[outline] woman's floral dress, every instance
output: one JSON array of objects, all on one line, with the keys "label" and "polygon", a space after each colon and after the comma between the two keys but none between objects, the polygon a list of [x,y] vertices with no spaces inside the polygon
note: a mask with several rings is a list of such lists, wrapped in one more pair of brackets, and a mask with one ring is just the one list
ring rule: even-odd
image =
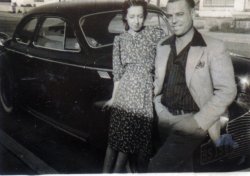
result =
[{"label": "woman's floral dress", "polygon": [[134,35],[127,32],[125,32],[115,37],[113,49],[113,68],[114,82],[119,81],[119,85],[115,97],[113,107],[111,111],[111,117],[110,122],[108,143],[113,149],[127,153],[141,153],[147,156],[151,153],[151,137],[153,121],[153,78],[154,64],[156,52],[156,47],[158,42],[165,34],[161,29],[154,27],[145,27]]}]

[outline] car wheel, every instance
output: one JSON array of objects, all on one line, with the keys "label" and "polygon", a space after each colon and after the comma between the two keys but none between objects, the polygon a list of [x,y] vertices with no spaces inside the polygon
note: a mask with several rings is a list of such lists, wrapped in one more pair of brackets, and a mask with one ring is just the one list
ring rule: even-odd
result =
[{"label": "car wheel", "polygon": [[2,69],[0,76],[0,100],[2,108],[6,113],[12,113],[14,109],[14,99],[13,90],[12,79],[11,75],[6,72],[3,70]]}]

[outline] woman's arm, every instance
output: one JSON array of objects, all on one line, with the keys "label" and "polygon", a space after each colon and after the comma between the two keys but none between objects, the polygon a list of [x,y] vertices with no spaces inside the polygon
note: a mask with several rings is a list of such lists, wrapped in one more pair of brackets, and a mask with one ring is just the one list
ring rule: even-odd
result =
[{"label": "woman's arm", "polygon": [[120,80],[123,74],[123,67],[121,62],[120,51],[119,37],[118,36],[114,38],[113,53],[113,73],[114,77],[113,78],[114,82],[114,86],[112,95],[111,99],[107,101],[104,105],[104,107],[108,107],[112,106],[112,105],[114,101],[119,84],[119,80]]},{"label": "woman's arm", "polygon": [[114,82],[114,86],[111,99],[108,100],[104,105],[104,107],[108,107],[112,106],[116,95],[117,90],[119,85],[119,81],[115,81],[117,82]]}]

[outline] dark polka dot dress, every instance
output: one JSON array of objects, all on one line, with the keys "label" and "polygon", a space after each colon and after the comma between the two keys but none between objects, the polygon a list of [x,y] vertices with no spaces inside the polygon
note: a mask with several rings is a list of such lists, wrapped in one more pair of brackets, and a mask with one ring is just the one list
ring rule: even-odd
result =
[{"label": "dark polka dot dress", "polygon": [[119,84],[111,112],[108,143],[113,149],[127,153],[142,153],[148,156],[151,151],[151,138],[153,119],[153,78],[154,64],[156,52],[156,47],[159,40],[165,35],[163,31],[155,27],[146,27],[134,35],[127,32],[115,37],[113,49],[113,66],[114,82],[119,80]]}]

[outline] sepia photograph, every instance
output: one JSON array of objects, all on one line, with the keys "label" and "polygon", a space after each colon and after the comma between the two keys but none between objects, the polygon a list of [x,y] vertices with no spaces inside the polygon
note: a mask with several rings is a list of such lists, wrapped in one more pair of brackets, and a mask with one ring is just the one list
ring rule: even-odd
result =
[{"label": "sepia photograph", "polygon": [[172,174],[218,174],[233,173],[250,174],[250,0],[0,0],[0,175],[82,174],[103,174],[120,173],[139,174],[151,173]]}]

